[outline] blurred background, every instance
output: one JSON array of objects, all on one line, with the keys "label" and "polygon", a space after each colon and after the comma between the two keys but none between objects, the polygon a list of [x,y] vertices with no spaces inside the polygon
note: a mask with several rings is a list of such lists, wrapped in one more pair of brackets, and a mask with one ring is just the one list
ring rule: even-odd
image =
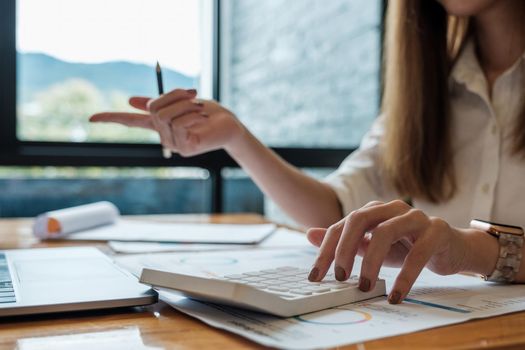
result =
[{"label": "blurred background", "polygon": [[[231,109],[253,133],[287,159],[314,176],[322,177],[333,171],[339,162],[356,147],[378,113],[380,94],[380,72],[383,0],[263,0],[6,0],[1,6],[8,45],[2,45],[0,55],[7,58],[1,76],[0,83],[8,98],[2,99],[1,125],[3,138],[0,160],[0,217],[34,216],[44,211],[101,200],[111,200],[125,214],[236,212],[257,212],[282,222],[289,221],[222,152],[192,159],[162,160],[158,136],[153,132],[114,125],[93,125],[88,123],[88,116],[99,111],[131,110],[126,101],[133,95],[153,96],[157,95],[154,67],[157,60],[162,64],[165,90],[181,87],[198,89],[200,97],[217,99]],[[16,67],[12,80],[8,68]]]}]

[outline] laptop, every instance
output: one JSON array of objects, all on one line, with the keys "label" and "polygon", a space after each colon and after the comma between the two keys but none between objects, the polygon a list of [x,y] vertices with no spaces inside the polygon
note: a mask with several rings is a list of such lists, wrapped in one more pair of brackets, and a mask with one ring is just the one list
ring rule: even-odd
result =
[{"label": "laptop", "polygon": [[92,247],[68,247],[64,248],[20,249],[0,251],[0,317],[19,315],[37,314],[146,305],[157,302],[157,293],[147,286],[140,284],[135,276],[117,266],[112,260],[97,249]]}]

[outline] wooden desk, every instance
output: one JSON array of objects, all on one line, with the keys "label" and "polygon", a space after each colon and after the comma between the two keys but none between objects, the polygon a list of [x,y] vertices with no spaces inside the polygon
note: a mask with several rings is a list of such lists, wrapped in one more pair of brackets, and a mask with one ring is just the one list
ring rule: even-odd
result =
[{"label": "wooden desk", "polygon": [[[225,349],[262,348],[256,344],[235,335],[212,328],[183,314],[161,302],[148,307],[42,316],[32,316],[0,320],[0,349],[16,349],[18,339],[40,337],[43,344],[49,341],[47,337],[62,335],[75,335],[80,336],[85,333],[126,330],[139,332],[145,345],[169,349],[181,349],[185,348],[198,349]],[[423,348],[446,349],[476,349],[480,348],[491,349],[501,348],[512,349],[525,349],[525,312],[492,318],[395,337],[387,338],[347,347],[349,349],[418,349]],[[32,236],[30,226],[31,221],[24,219],[0,219],[0,249],[39,247],[63,246],[67,243],[40,243]],[[259,215],[244,214],[240,215],[209,216],[205,215],[188,215],[152,216],[147,218],[154,220],[178,222],[255,223],[265,222]],[[69,242],[66,245],[79,245],[79,243]]]}]

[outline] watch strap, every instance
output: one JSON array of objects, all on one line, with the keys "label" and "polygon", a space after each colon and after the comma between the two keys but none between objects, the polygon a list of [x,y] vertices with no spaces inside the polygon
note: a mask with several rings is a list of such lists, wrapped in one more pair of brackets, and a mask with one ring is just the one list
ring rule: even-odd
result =
[{"label": "watch strap", "polygon": [[499,245],[499,256],[496,264],[496,268],[490,276],[484,276],[485,280],[489,281],[510,283],[514,281],[520,267],[522,256],[522,249],[524,240],[523,236],[519,236],[507,233],[500,232],[498,237]]}]

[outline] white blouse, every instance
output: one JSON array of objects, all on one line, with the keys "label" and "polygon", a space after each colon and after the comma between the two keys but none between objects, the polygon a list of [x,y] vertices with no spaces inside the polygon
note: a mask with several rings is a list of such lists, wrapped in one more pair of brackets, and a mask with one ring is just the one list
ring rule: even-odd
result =
[{"label": "white blouse", "polygon": [[[429,215],[443,218],[450,224],[457,227],[468,227],[470,220],[476,218],[525,227],[525,159],[511,153],[513,140],[512,133],[520,111],[525,101],[525,54],[510,68],[497,79],[493,87],[491,100],[488,93],[488,85],[475,53],[474,43],[470,41],[466,45],[451,72],[450,83],[452,130],[452,147],[457,185],[457,191],[454,197],[446,202],[435,204],[419,199],[413,199],[413,205]],[[379,117],[364,138],[358,150],[345,159],[338,169],[324,180],[336,191],[345,215],[372,200],[388,201],[401,197],[387,182],[382,174],[379,156],[379,144],[383,134],[384,117]]]}]

